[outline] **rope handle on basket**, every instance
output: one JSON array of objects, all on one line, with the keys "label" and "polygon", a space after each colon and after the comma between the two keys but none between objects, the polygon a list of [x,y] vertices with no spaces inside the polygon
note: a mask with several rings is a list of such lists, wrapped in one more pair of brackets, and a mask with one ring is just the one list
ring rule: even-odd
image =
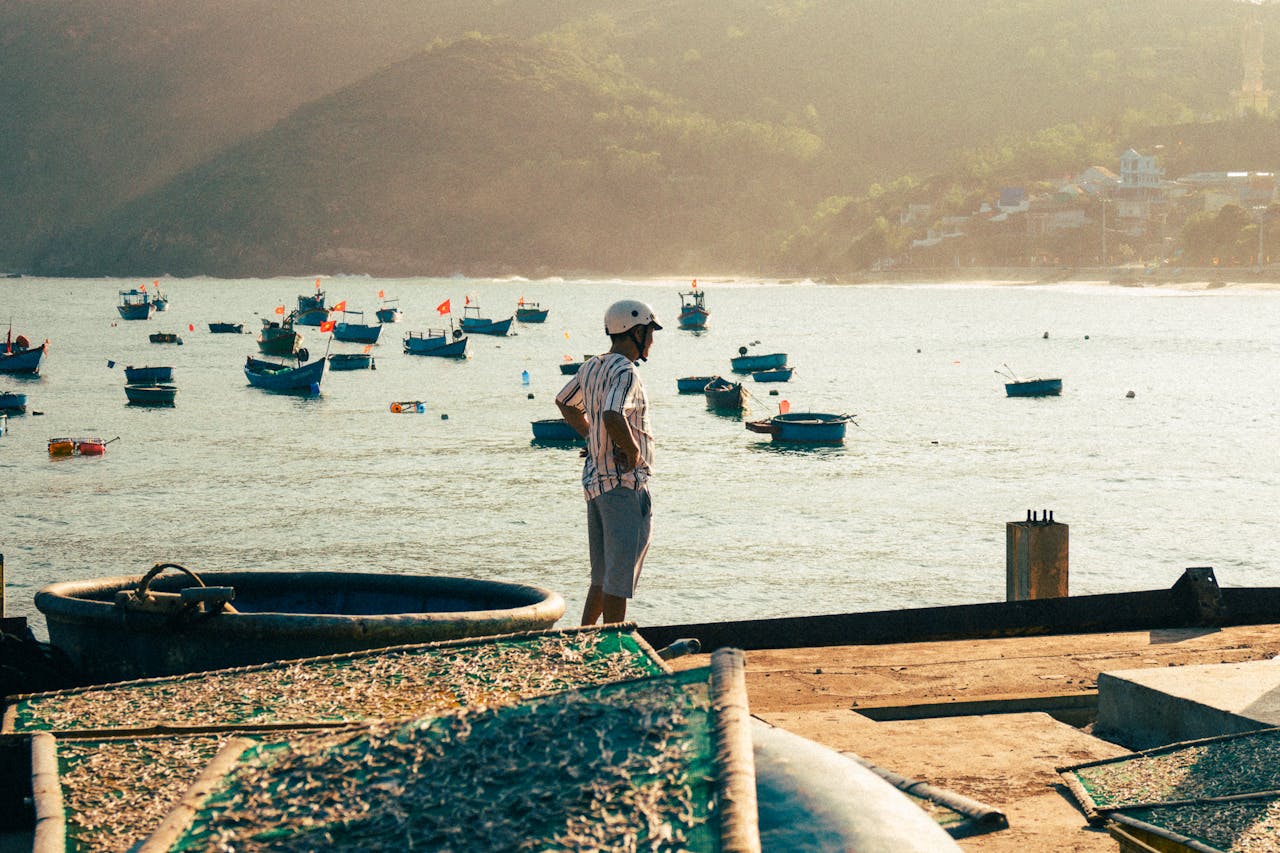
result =
[{"label": "rope handle on basket", "polygon": [[207,586],[198,575],[192,571],[179,564],[171,563],[157,563],[143,576],[136,589],[135,594],[139,597],[144,596],[148,590],[149,583],[159,574],[166,569],[171,568],[179,570],[187,575],[201,587]]}]

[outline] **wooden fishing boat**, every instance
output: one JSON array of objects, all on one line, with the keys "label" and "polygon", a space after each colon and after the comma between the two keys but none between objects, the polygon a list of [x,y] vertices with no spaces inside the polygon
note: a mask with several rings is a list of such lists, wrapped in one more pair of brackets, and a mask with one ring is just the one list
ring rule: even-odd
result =
[{"label": "wooden fishing boat", "polygon": [[677,385],[678,393],[685,394],[702,393],[708,384],[718,377],[711,375],[705,376],[696,376],[682,377],[677,379]]},{"label": "wooden fishing boat", "polygon": [[173,385],[158,385],[126,384],[124,387],[126,395],[130,404],[140,406],[174,406],[178,388]]},{"label": "wooden fishing boat", "polygon": [[770,434],[775,442],[786,443],[817,444],[843,444],[848,424],[853,421],[853,415],[806,412],[790,412],[785,414],[779,414],[766,419],[748,422],[745,426],[748,430],[759,433]]},{"label": "wooden fishing boat", "polygon": [[559,371],[564,375],[575,375],[585,362],[585,361],[568,361],[562,362],[559,366]]},{"label": "wooden fishing boat", "polygon": [[[274,571],[193,572],[173,564],[159,564],[144,576],[112,577],[52,584],[37,592],[34,605],[44,614],[51,641],[83,670],[108,680],[166,675],[398,645],[550,628],[564,614],[564,598],[550,590],[513,583],[453,577],[396,575],[380,572]],[[234,612],[221,607],[205,609],[211,589],[224,591],[222,601],[234,600]],[[158,576],[170,567],[184,574]]]},{"label": "wooden fishing boat", "polygon": [[210,322],[208,326],[210,333],[217,334],[239,334],[243,333],[243,324],[239,323],[221,322]]},{"label": "wooden fishing boat", "polygon": [[1057,396],[1061,394],[1062,382],[1061,378],[1036,378],[1038,379],[1018,380],[1005,383],[1006,396],[1011,397],[1034,397]]},{"label": "wooden fishing boat", "polygon": [[27,395],[23,393],[5,391],[0,393],[0,411],[21,413],[26,411],[27,407]]},{"label": "wooden fishing boat", "polygon": [[380,323],[396,323],[401,321],[403,317],[403,313],[398,304],[398,299],[385,299],[380,303],[380,307],[375,312],[377,318]]},{"label": "wooden fishing boat", "polygon": [[156,307],[150,296],[146,291],[133,289],[125,291],[119,291],[120,304],[116,306],[121,318],[125,320],[143,320],[148,319],[154,314]]},{"label": "wooden fishing boat", "polygon": [[5,343],[0,349],[0,373],[38,375],[41,363],[47,351],[48,340],[33,348],[26,337],[21,335],[13,339],[10,331]]},{"label": "wooden fishing boat", "polygon": [[479,317],[479,306],[469,305],[464,307],[464,316],[461,321],[462,331],[470,333],[497,336],[508,336],[514,318],[510,317],[500,320]]},{"label": "wooden fishing boat", "polygon": [[739,356],[731,358],[731,365],[733,372],[742,373],[749,373],[774,368],[785,367],[787,363],[787,355],[783,353],[776,353],[753,355],[747,355],[747,347],[739,347]]},{"label": "wooden fishing boat", "polygon": [[128,366],[124,368],[127,384],[155,385],[172,383],[174,367],[170,366],[147,366],[139,367]]},{"label": "wooden fishing boat", "polygon": [[328,356],[329,362],[329,369],[335,371],[346,371],[368,369],[372,370],[376,368],[374,357],[368,353],[342,353]]},{"label": "wooden fishing boat", "polygon": [[747,392],[741,383],[734,383],[716,375],[704,388],[704,393],[708,407],[722,411],[742,411],[746,404]]},{"label": "wooden fishing boat", "polygon": [[536,442],[548,442],[585,444],[585,439],[571,426],[562,418],[536,420],[531,422],[533,437]]},{"label": "wooden fishing boat", "polygon": [[177,333],[165,332],[154,332],[149,335],[149,338],[152,343],[161,343],[183,345],[183,340]]},{"label": "wooden fishing boat", "polygon": [[784,382],[789,381],[792,376],[794,369],[793,367],[776,367],[752,372],[751,376],[754,382]]},{"label": "wooden fishing boat", "polygon": [[297,308],[294,312],[296,325],[317,327],[328,318],[329,310],[325,305],[325,293],[319,289],[318,283],[314,295],[300,294],[297,299]]},{"label": "wooden fishing boat", "polygon": [[367,324],[360,322],[347,322],[346,317],[350,315],[363,319],[363,311],[347,311],[343,310],[343,320],[336,322],[333,329],[333,336],[337,341],[371,344],[377,343],[383,326],[379,323]]},{"label": "wooden fishing boat", "polygon": [[278,322],[264,318],[262,322],[262,329],[257,339],[259,350],[264,354],[282,356],[292,355],[300,346],[302,339],[302,335],[294,330],[296,315],[290,314],[282,321]]},{"label": "wooden fishing boat", "polygon": [[296,366],[260,360],[248,357],[244,369],[249,385],[266,390],[281,392],[318,395],[328,359],[322,357],[312,362]]},{"label": "wooden fishing boat", "polygon": [[689,291],[679,293],[681,300],[681,306],[678,318],[679,329],[690,330],[700,330],[705,329],[709,313],[705,306],[705,292],[695,288]]},{"label": "wooden fishing boat", "polygon": [[403,338],[403,349],[406,354],[465,359],[468,339],[459,329],[447,330],[436,330],[432,329],[425,332],[410,332]]},{"label": "wooden fishing boat", "polygon": [[155,310],[158,312],[166,311],[169,303],[168,297],[164,295],[159,286],[157,281],[153,286],[153,290],[151,294],[151,300],[155,306]]},{"label": "wooden fishing boat", "polygon": [[540,307],[539,303],[533,302],[524,302],[522,299],[518,304],[516,312],[516,320],[522,323],[541,323],[545,322],[549,314],[549,309],[545,309]]}]

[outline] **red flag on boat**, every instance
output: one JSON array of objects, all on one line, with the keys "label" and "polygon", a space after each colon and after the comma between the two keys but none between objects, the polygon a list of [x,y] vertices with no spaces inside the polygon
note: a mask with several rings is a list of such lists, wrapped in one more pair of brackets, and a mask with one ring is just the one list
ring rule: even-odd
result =
[{"label": "red flag on boat", "polygon": [[274,313],[278,315],[284,315],[286,312],[285,306],[281,305],[274,308]]},{"label": "red flag on boat", "polygon": [[321,333],[332,332],[336,324],[335,321],[327,320],[321,323],[319,327]]},{"label": "red flag on boat", "polygon": [[346,300],[343,300],[331,307],[330,311],[339,311],[346,312]]},{"label": "red flag on boat", "polygon": [[446,300],[439,304],[436,309],[441,316],[451,313],[451,304],[449,299]]}]

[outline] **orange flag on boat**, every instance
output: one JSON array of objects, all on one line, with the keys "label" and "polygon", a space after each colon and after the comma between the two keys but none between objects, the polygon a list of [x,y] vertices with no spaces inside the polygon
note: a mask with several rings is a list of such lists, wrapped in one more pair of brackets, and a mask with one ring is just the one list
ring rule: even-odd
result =
[{"label": "orange flag on boat", "polygon": [[336,324],[336,321],[326,320],[321,323],[319,327],[321,333],[332,332]]},{"label": "orange flag on boat", "polygon": [[320,284],[321,281],[318,277],[315,281],[315,290],[319,290],[321,285]]},{"label": "orange flag on boat", "polygon": [[523,295],[519,298],[518,303],[519,306],[524,306],[525,302]]},{"label": "orange flag on boat", "polygon": [[468,294],[465,298],[464,306],[465,305],[470,305],[470,298]]},{"label": "orange flag on boat", "polygon": [[451,313],[451,301],[447,299],[439,304],[436,309],[441,316]]},{"label": "orange flag on boat", "polygon": [[339,311],[346,312],[346,300],[343,300],[331,307],[330,311]]},{"label": "orange flag on boat", "polygon": [[274,313],[278,315],[284,315],[286,312],[285,306],[281,305],[274,308]]},{"label": "orange flag on boat", "polygon": [[790,412],[790,405],[789,401],[784,399],[779,404],[779,414],[786,414]]},{"label": "orange flag on boat", "polygon": [[692,289],[697,289],[697,281],[695,277],[692,282]]},{"label": "orange flag on boat", "polygon": [[378,298],[384,298],[385,296],[384,290],[380,289],[377,293]]},{"label": "orange flag on boat", "polygon": [[145,284],[145,283],[140,286],[140,290],[143,292],[146,292],[147,288]]}]

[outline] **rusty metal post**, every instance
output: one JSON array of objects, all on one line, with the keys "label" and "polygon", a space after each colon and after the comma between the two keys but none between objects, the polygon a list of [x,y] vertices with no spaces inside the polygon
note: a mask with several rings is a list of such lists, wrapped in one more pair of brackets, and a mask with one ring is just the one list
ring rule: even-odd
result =
[{"label": "rusty metal post", "polygon": [[1006,601],[1015,601],[1068,596],[1068,525],[1054,521],[1052,511],[1044,510],[1042,515],[1028,509],[1026,521],[1008,522],[1006,526]]}]

